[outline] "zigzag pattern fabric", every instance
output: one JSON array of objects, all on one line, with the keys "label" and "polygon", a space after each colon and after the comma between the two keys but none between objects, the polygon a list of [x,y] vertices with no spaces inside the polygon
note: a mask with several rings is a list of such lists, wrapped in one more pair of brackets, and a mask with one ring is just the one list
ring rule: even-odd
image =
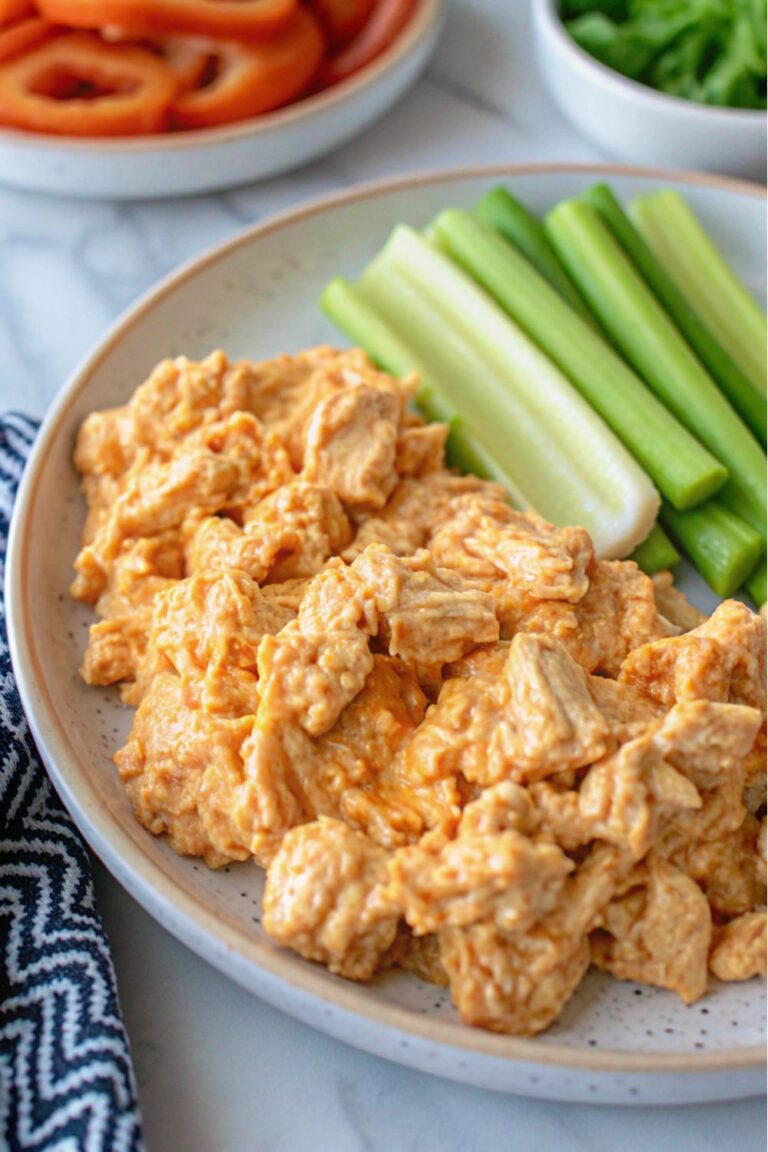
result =
[{"label": "zigzag pattern fabric", "polygon": [[[9,658],[4,607],[0,596],[0,1148],[16,1152],[135,1152],[143,1150],[140,1116],[128,1042],[120,1012],[109,946],[96,906],[89,858],[84,844],[46,776],[23,713]],[[4,574],[9,519],[16,491],[38,425],[22,416],[10,415],[0,420],[0,577]]]}]

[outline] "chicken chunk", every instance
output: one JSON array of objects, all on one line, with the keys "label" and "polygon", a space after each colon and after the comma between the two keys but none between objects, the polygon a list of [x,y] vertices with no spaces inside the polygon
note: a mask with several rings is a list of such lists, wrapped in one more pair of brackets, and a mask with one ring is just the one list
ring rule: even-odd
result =
[{"label": "chicken chunk", "polygon": [[588,571],[594,563],[592,543],[586,530],[579,528],[558,529],[533,513],[518,513],[507,502],[480,492],[458,499],[452,517],[431,537],[429,548],[438,563],[478,578],[505,578],[505,596],[578,603],[589,588]]},{"label": "chicken chunk", "polygon": [[396,447],[395,467],[399,478],[410,477],[423,478],[426,474],[440,472],[444,466],[445,447],[449,429],[448,424],[433,423],[425,425],[406,428],[401,431]]},{"label": "chicken chunk", "polygon": [[155,605],[144,676],[148,680],[158,671],[173,669],[181,678],[187,695],[207,711],[239,715],[255,713],[258,703],[256,686],[257,652],[263,637],[280,631],[292,616],[290,612],[267,602],[256,584],[243,572],[234,569],[228,572],[206,571],[178,582],[158,598]]},{"label": "chicken chunk", "polygon": [[535,839],[510,828],[491,834],[466,833],[460,829],[458,837],[435,851],[420,845],[404,848],[395,853],[390,864],[390,882],[387,892],[402,911],[409,926],[419,935],[435,932],[446,927],[465,927],[481,922],[494,925],[500,931],[521,930],[538,920],[555,906],[561,896],[565,878],[573,869],[573,864],[556,845],[544,839]]},{"label": "chicken chunk", "polygon": [[766,915],[765,911],[746,913],[729,922],[715,932],[714,944],[709,957],[709,968],[713,975],[723,981],[744,981],[756,976],[766,977]]},{"label": "chicken chunk", "polygon": [[457,502],[469,493],[485,492],[503,502],[505,495],[502,486],[471,476],[461,476],[445,471],[435,471],[418,478],[405,478],[397,485],[384,508],[377,512],[357,517],[358,531],[354,540],[344,553],[344,558],[351,561],[370,544],[383,544],[396,555],[403,556],[411,555],[426,545],[430,537],[452,514]]},{"label": "chicken chunk", "polygon": [[594,705],[582,670],[576,665],[564,648],[542,637],[520,634],[510,643],[501,673],[494,658],[470,676],[447,680],[436,703],[414,739],[410,754],[427,764],[449,766],[472,783],[488,786],[508,778],[520,782],[540,779],[564,769],[587,765],[602,756],[612,746],[608,726]]},{"label": "chicken chunk", "polygon": [[614,755],[592,766],[584,778],[578,793],[578,815],[594,837],[620,846],[635,859],[641,859],[650,848],[659,822],[673,813],[700,809],[702,802],[695,785],[664,759],[652,736],[644,736],[626,744]]},{"label": "chicken chunk", "polygon": [[106,586],[96,605],[96,612],[103,617],[131,614],[151,607],[157,595],[185,576],[184,545],[183,531],[172,529],[153,536],[141,537],[125,541],[109,567]]},{"label": "chicken chunk", "polygon": [[[747,815],[733,828],[717,835],[724,822],[720,821],[714,835],[709,836],[704,828],[696,828],[697,836],[684,841],[670,856],[671,861],[694,880],[704,892],[713,911],[720,917],[735,917],[751,911],[766,901],[766,882],[764,866],[757,866],[759,825],[754,817]],[[666,845],[662,842],[659,849],[664,852]]]},{"label": "chicken chunk", "polygon": [[515,758],[515,779],[534,780],[568,767],[580,767],[594,762],[612,748],[610,729],[590,695],[586,675],[561,645],[542,636],[519,634],[512,641],[504,673],[510,687],[509,707],[518,736]]},{"label": "chicken chunk", "polygon": [[466,928],[444,928],[440,933],[441,958],[450,982],[452,998],[465,1022],[494,1031],[526,1036],[541,1032],[557,1017],[581,981],[591,961],[588,935],[625,877],[627,870],[619,853],[610,847],[596,848],[566,882],[560,904],[536,925],[514,933],[500,932],[493,923],[479,923]]},{"label": "chicken chunk", "polygon": [[259,583],[270,582],[282,583],[290,579],[303,579],[318,573],[330,557],[342,550],[351,537],[350,525],[336,496],[328,490],[300,482],[291,482],[278,489],[247,510],[244,516],[245,527],[241,528],[229,518],[204,518],[196,527],[187,547],[187,564],[189,573],[211,568],[226,570],[234,568],[242,570]]},{"label": "chicken chunk", "polygon": [[607,724],[613,738],[619,745],[640,736],[664,714],[664,709],[654,698],[635,686],[600,676],[588,676],[587,680],[590,694],[597,708]]},{"label": "chicken chunk", "polygon": [[108,586],[110,565],[120,553],[124,541],[178,528],[192,511],[212,512],[225,505],[228,497],[238,485],[239,473],[235,464],[206,450],[198,449],[166,462],[148,464],[129,477],[123,490],[91,543],[82,549],[74,565],[78,575],[70,590],[75,598],[95,603]]},{"label": "chicken chunk", "polygon": [[575,660],[588,672],[616,678],[628,654],[641,645],[669,635],[670,627],[660,618],[656,608],[653,584],[632,562],[599,561],[591,572],[588,591],[576,604],[552,600],[517,603],[506,598],[498,609],[502,636],[509,637],[520,631],[547,635],[564,645]]},{"label": "chicken chunk", "polygon": [[398,434],[402,411],[401,401],[391,393],[360,385],[329,396],[317,406],[307,426],[303,476],[307,481],[330,488],[345,504],[376,508],[384,507],[399,478],[395,466]]},{"label": "chicken chunk", "polygon": [[419,764],[406,755],[413,735],[424,718],[427,701],[412,670],[399,659],[376,654],[370,674],[363,689],[343,712],[333,729],[316,742],[324,780],[333,780],[327,786],[337,798],[339,812],[348,823],[364,832],[381,845],[390,849],[415,842],[426,832],[440,830],[446,836],[455,829],[459,819],[462,799],[455,776],[447,774],[441,779],[426,777]]},{"label": "chicken chunk", "polygon": [[343,710],[362,688],[373,666],[369,642],[379,626],[374,601],[366,598],[363,587],[348,567],[331,564],[310,583],[304,595],[297,618],[275,636],[265,638],[258,651],[259,687],[262,717],[269,714],[270,722],[298,722],[309,735],[317,736],[331,728]]},{"label": "chicken chunk", "polygon": [[241,411],[250,411],[249,397],[252,371],[244,365],[231,364],[222,351],[216,351],[202,361],[191,361],[184,357],[161,362],[150,375],[149,379],[136,390],[129,404],[133,440],[137,446],[149,447],[160,458],[167,458],[174,454],[180,442],[199,428]]},{"label": "chicken chunk", "polygon": [[191,705],[179,677],[171,673],[161,673],[154,679],[136,712],[128,742],[114,757],[139,821],[154,835],[167,834],[173,849],[183,855],[199,855],[213,868],[234,860],[245,860],[250,854],[233,819],[231,798],[243,778],[241,751],[253,724],[253,717],[232,718],[211,714]]},{"label": "chicken chunk", "polygon": [[80,672],[85,683],[92,685],[110,685],[125,681],[134,681],[145,658],[152,615],[151,607],[123,616],[115,616],[90,626],[89,641]]},{"label": "chicken chunk", "polygon": [[[349,567],[333,563],[311,582],[302,600],[298,618],[272,639],[266,639],[259,650],[262,708],[270,710],[274,719],[295,719],[312,736],[327,731],[363,685],[373,666],[369,640],[381,632],[392,654],[417,664],[441,664],[459,656],[479,642],[496,638],[497,626],[490,602],[481,594],[464,594],[449,575],[431,568],[428,554],[403,562],[381,546],[371,546]],[[432,624],[440,618],[441,634],[436,638]]]},{"label": "chicken chunk", "polygon": [[387,853],[361,833],[350,829],[343,822],[322,818],[316,822],[295,828],[286,835],[277,854],[268,869],[263,908],[263,925],[272,938],[306,958],[323,963],[333,972],[352,980],[366,980],[387,963],[387,955],[396,939],[399,915],[384,893],[387,870]]},{"label": "chicken chunk", "polygon": [[401,767],[399,755],[423,717],[426,701],[412,672],[397,659],[375,654],[372,669],[362,689],[328,732],[313,741],[298,724],[275,723],[270,713],[259,713],[251,736],[242,750],[247,776],[236,800],[238,825],[255,856],[265,861],[271,858],[282,837],[293,825],[322,815],[340,818],[388,848],[415,841],[428,829],[444,823],[455,827],[461,809],[454,782],[447,779],[441,789],[424,786],[424,781]]},{"label": "chicken chunk", "polygon": [[199,447],[233,463],[238,469],[238,481],[220,510],[240,521],[249,508],[293,480],[294,474],[288,455],[279,437],[266,428],[250,413],[238,412],[221,421],[206,425],[188,437],[181,449],[182,454]]},{"label": "chicken chunk", "polygon": [[594,934],[591,944],[592,962],[623,980],[633,980],[675,990],[686,1004],[698,1000],[707,989],[707,962],[712,934],[711,917],[706,899],[695,882],[674,866],[652,853],[628,881],[628,891],[605,908],[600,919],[600,930]]},{"label": "chicken chunk", "polygon": [[643,645],[628,655],[620,669],[619,680],[639,686],[668,708],[677,700],[696,699],[748,705],[765,710],[766,674],[765,663],[766,629],[764,620],[736,601],[724,601],[704,624],[681,636]]},{"label": "chicken chunk", "polygon": [[457,659],[479,644],[495,641],[498,637],[498,626],[492,600],[482,592],[469,588],[449,570],[436,568],[429,553],[423,551],[402,560],[381,546],[371,546],[354,562],[351,569],[375,599],[381,618],[380,633],[391,653],[422,667],[439,666]]}]

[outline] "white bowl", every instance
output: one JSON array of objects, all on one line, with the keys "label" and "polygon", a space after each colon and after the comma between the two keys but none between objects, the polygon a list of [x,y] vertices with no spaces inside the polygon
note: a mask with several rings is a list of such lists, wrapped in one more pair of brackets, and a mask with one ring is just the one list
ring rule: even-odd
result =
[{"label": "white bowl", "polygon": [[421,0],[415,14],[390,48],[360,73],[330,89],[258,118],[217,128],[146,137],[99,140],[49,136],[22,131],[0,130],[0,183],[29,190],[68,196],[122,200],[168,197],[208,192],[264,179],[295,168],[333,150],[385,113],[418,78],[434,50],[442,24],[444,0]]},{"label": "white bowl", "polygon": [[[17,497],[6,563],[6,603],[11,654],[27,717],[54,784],[97,854],[151,915],[214,966],[276,1006],[348,1043],[408,1066],[486,1088],[589,1103],[681,1104],[755,1095],[764,1090],[765,984],[715,984],[702,1004],[687,1007],[672,993],[591,973],[548,1033],[533,1039],[497,1035],[461,1025],[446,992],[401,970],[384,974],[370,985],[353,985],[277,946],[258,923],[263,875],[249,862],[215,871],[180,855],[139,826],[112,762],[112,752],[125,741],[132,716],[113,691],[88,688],[77,674],[92,611],[70,599],[67,591],[85,512],[71,456],[76,428],[91,410],[123,402],[159,358],[184,352],[195,358],[219,346],[235,357],[266,357],[339,338],[317,306],[322,287],[335,275],[357,276],[399,221],[422,227],[443,207],[469,208],[493,185],[503,181],[538,215],[599,180],[609,180],[623,201],[663,185],[683,191],[738,273],[762,297],[764,284],[765,202],[759,189],[713,178],[596,166],[530,166],[426,174],[347,191],[267,221],[200,257],[155,288],[122,318],[63,389],[46,418]],[[691,571],[680,586],[706,611],[717,602]]]},{"label": "white bowl", "polygon": [[718,172],[764,181],[766,168],[766,112],[710,107],[658,92],[612,70],[585,52],[570,36],[559,18],[557,0],[531,0],[536,51],[542,76],[556,104],[577,130],[604,152],[630,162]]}]

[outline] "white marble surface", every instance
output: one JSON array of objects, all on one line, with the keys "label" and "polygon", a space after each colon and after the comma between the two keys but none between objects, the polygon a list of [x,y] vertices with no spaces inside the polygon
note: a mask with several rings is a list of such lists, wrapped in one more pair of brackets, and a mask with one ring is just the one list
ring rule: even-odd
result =
[{"label": "white marble surface", "polygon": [[[435,1080],[359,1053],[311,1031],[247,995],[176,943],[98,868],[99,897],[112,943],[143,1103],[149,1152],[380,1152],[482,1152],[513,1148],[518,1152],[637,1152],[649,1148],[704,1152],[728,1145],[749,1152],[765,1147],[764,1101],[652,1112],[551,1105],[508,1098]],[[0,406],[42,414],[59,386],[116,315],[164,273],[252,221],[310,197],[363,180],[415,170],[485,162],[588,161],[600,158],[558,118],[538,83],[530,53],[525,0],[452,0],[445,35],[426,77],[384,122],[327,159],[281,180],[203,199],[123,206],[54,200],[0,190]]]}]

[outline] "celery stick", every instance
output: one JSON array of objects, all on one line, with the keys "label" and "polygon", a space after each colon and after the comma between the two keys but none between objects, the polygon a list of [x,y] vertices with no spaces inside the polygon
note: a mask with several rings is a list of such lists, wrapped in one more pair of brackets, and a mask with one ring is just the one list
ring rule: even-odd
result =
[{"label": "celery stick", "polygon": [[638,460],[667,499],[677,508],[690,508],[712,496],[725,482],[728,473],[673,417],[610,346],[583,321],[521,255],[496,232],[466,212],[453,210],[442,213],[436,221],[437,235],[452,257],[481,283],[560,368]]},{"label": "celery stick", "polygon": [[615,344],[678,419],[729,469],[729,484],[745,521],[758,527],[765,525],[768,509],[766,486],[766,457],[759,444],[709,376],[592,205],[576,199],[560,203],[546,218],[548,232],[557,252]]},{"label": "celery stick", "polygon": [[754,519],[750,516],[739,494],[729,482],[718,495],[718,501],[736,515],[750,523],[751,527],[761,535],[764,541],[768,538],[768,525],[765,520]]},{"label": "celery stick", "polygon": [[764,555],[762,559],[751,575],[745,582],[745,587],[758,609],[763,607],[768,599],[767,588],[767,576],[766,559]]},{"label": "celery stick", "polygon": [[759,535],[744,521],[716,500],[686,512],[680,512],[667,505],[663,505],[660,517],[664,526],[715,592],[724,597],[732,595],[752,573],[763,552],[764,543]]},{"label": "celery stick", "polygon": [[584,198],[595,207],[636,266],[720,388],[764,446],[766,442],[766,403],[748,378],[706,326],[626,214],[610,187],[605,184],[596,184],[584,194]]},{"label": "celery stick", "polygon": [[762,395],[766,397],[766,346],[767,330],[765,314],[727,263],[683,197],[676,190],[669,189],[640,197],[630,204],[629,213],[646,242],[677,284],[701,318]]},{"label": "celery stick", "polygon": [[[397,227],[377,260],[404,276],[441,314],[444,328],[464,340],[501,383],[507,397],[507,409],[534,432],[546,455],[548,471],[553,478],[559,475],[569,492],[550,492],[532,484],[536,506],[546,515],[542,500],[572,508],[571,523],[581,522],[591,531],[599,555],[622,555],[647,535],[652,526],[659,497],[647,476],[597,415],[544,354],[464,272],[410,228]],[[561,512],[555,522],[564,523],[566,518]]]},{"label": "celery stick", "polygon": [[420,369],[433,381],[449,404],[462,415],[475,438],[511,478],[515,486],[540,513],[557,524],[582,523],[596,534],[595,545],[602,555],[607,547],[613,555],[623,548],[627,532],[632,535],[638,531],[636,520],[637,499],[630,494],[618,515],[602,501],[602,491],[597,497],[560,449],[549,428],[530,414],[489,364],[444,317],[443,313],[398,270],[388,266],[381,256],[370,265],[356,286],[365,303],[379,315],[413,351]]},{"label": "celery stick", "polygon": [[646,540],[641,543],[634,551],[629,558],[637,563],[640,568],[650,576],[659,571],[673,567],[679,562],[681,558],[679,553],[661,526],[657,523]]},{"label": "celery stick", "polygon": [[493,189],[482,198],[474,208],[474,215],[495,229],[520,251],[537,270],[575,311],[591,326],[595,327],[593,317],[573,282],[565,271],[549,241],[542,223],[518,200],[504,187],[499,186]]},{"label": "celery stick", "polygon": [[500,483],[505,487],[512,503],[521,508],[531,506],[531,500],[477,439],[467,424],[446,399],[438,384],[428,376],[418,358],[376,312],[367,305],[355,287],[340,277],[330,282],[323,291],[320,302],[322,308],[332,321],[356,344],[363,348],[374,362],[386,372],[401,377],[415,371],[420,374],[420,387],[415,402],[427,420],[449,423],[450,429],[446,450],[449,465]]}]

